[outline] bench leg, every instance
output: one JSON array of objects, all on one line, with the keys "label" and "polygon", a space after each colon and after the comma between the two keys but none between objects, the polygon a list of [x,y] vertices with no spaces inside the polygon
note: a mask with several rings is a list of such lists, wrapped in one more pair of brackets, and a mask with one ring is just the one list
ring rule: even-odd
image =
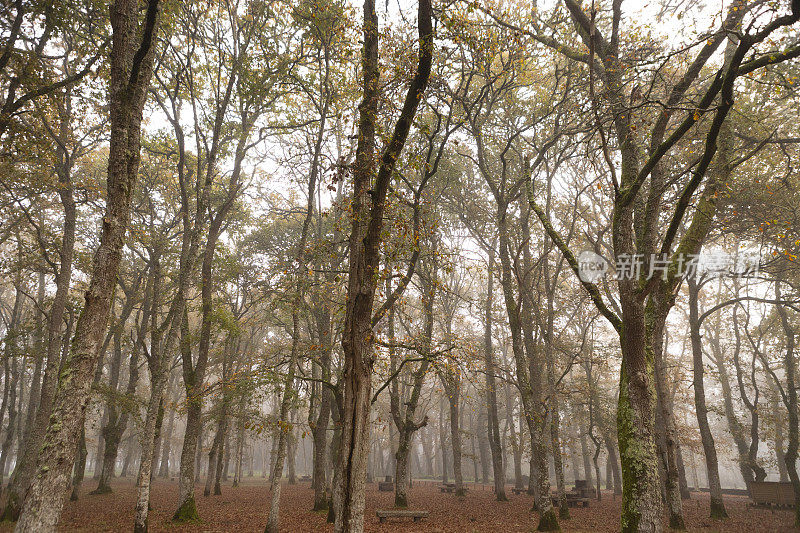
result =
[{"label": "bench leg", "polygon": [[384,523],[386,519],[385,517],[379,517],[379,521],[380,523]]}]

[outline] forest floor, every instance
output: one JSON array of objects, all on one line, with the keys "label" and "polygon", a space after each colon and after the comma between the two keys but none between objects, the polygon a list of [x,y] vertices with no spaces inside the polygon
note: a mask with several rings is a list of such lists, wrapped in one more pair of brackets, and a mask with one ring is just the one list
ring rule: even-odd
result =
[{"label": "forest floor", "polygon": [[[495,502],[490,485],[468,483],[469,493],[463,498],[440,492],[436,481],[415,481],[410,493],[410,508],[430,510],[430,517],[417,523],[407,519],[390,519],[381,525],[374,510],[392,508],[393,492],[378,492],[376,483],[367,485],[365,531],[372,532],[406,531],[435,532],[527,532],[536,529],[536,516],[530,512],[532,496],[509,494],[509,502]],[[223,496],[202,497],[202,488],[198,485],[196,500],[201,522],[189,524],[174,524],[170,519],[176,504],[178,482],[158,480],[153,484],[150,532],[261,532],[265,527],[269,502],[269,489],[261,478],[247,480],[236,489],[227,482],[223,487]],[[96,483],[88,479],[78,501],[67,503],[59,529],[66,532],[118,532],[131,530],[136,492],[133,480],[114,480],[112,494],[88,495]],[[717,532],[779,532],[798,531],[791,528],[792,512],[748,508],[748,497],[726,496],[725,501],[730,518],[724,521],[711,520],[708,516],[708,494],[694,493],[691,500],[683,502],[688,531]],[[308,481],[286,486],[282,488],[281,531],[307,533],[332,531],[332,525],[326,523],[326,514],[310,512],[313,501],[313,492]],[[601,502],[592,500],[588,508],[570,509],[571,518],[560,522],[563,531],[618,531],[621,498],[605,492]],[[1,524],[0,533],[11,532],[10,524]]]}]

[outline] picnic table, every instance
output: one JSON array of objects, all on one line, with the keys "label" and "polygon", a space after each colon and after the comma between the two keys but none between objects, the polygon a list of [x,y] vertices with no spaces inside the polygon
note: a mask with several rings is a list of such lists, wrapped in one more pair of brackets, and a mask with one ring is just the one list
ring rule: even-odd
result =
[{"label": "picnic table", "polygon": [[[570,491],[565,494],[565,499],[568,507],[589,507],[589,498],[584,497],[578,492],[574,491]],[[558,493],[551,494],[551,499],[554,506],[558,506],[560,502],[560,498]]]},{"label": "picnic table", "polygon": [[794,507],[794,494],[792,484],[788,482],[760,481],[762,482],[753,481],[750,486],[751,492],[752,506],[761,507],[776,507],[783,508]]},{"label": "picnic table", "polygon": [[[440,487],[440,491],[443,492],[452,493],[456,491],[456,484],[454,483],[443,483]],[[468,489],[465,486],[462,490],[466,493]]]},{"label": "picnic table", "polygon": [[384,523],[387,518],[412,518],[414,522],[417,522],[423,518],[427,518],[429,515],[429,511],[425,510],[413,510],[392,509],[388,510],[375,510],[380,523]]}]

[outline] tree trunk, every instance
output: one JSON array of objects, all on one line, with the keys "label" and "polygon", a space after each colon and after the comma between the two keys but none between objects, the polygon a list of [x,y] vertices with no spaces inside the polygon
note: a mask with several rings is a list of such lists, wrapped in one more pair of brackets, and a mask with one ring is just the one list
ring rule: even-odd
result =
[{"label": "tree trunk", "polygon": [[[120,414],[115,403],[117,399],[112,397],[109,401],[108,410],[108,421],[102,432],[104,439],[104,449],[102,468],[97,488],[91,494],[102,494],[112,492],[108,480],[113,477],[120,441],[127,427],[129,415],[127,409]],[[145,290],[144,312],[138,330],[138,335],[132,350],[129,363],[128,382],[124,393],[125,397],[132,400],[135,396],[139,372],[138,368],[139,352],[144,341],[144,336],[149,320],[149,309],[152,286],[147,286]],[[138,288],[138,282],[127,296],[128,301],[113,336],[114,352],[114,364],[115,368],[112,372],[112,378],[109,386],[112,391],[116,391],[122,354],[122,349],[121,345],[124,328],[133,306],[127,304],[132,304],[135,299],[135,293]],[[153,282],[148,278],[148,284]]]},{"label": "tree trunk", "polygon": [[484,333],[484,358],[486,374],[488,429],[488,440],[492,458],[495,496],[498,501],[507,501],[505,490],[505,469],[500,438],[496,378],[495,374],[496,370],[492,337],[493,320],[492,315],[493,291],[493,283],[494,279],[493,272],[495,251],[493,242],[489,248],[489,254],[487,270],[487,288]]},{"label": "tree trunk", "polygon": [[230,380],[230,370],[232,363],[230,359],[233,349],[233,341],[229,335],[225,340],[223,351],[222,378],[221,382],[222,392],[219,409],[219,416],[217,428],[209,455],[209,468],[203,496],[209,496],[213,485],[215,495],[221,495],[221,488],[220,481],[225,460],[225,447],[228,423],[228,407],[230,400],[229,384]]},{"label": "tree trunk", "polygon": [[[0,450],[0,476],[4,475],[17,427],[17,420],[19,409],[17,402],[17,387],[19,383],[19,369],[18,360],[20,349],[19,345],[21,332],[19,330],[22,312],[24,292],[21,270],[16,275],[14,281],[15,295],[11,316],[6,329],[6,333],[4,341],[5,347],[4,359],[3,363],[5,372],[5,392],[8,401],[7,406],[4,397],[4,403],[8,412],[8,423],[5,437]],[[18,256],[22,257],[22,244],[17,235]]]},{"label": "tree trunk", "polygon": [[512,454],[514,462],[514,488],[519,489],[524,489],[524,483],[522,477],[522,438],[516,434],[514,419],[514,406],[515,402],[510,391],[510,387],[506,384],[505,388],[506,404],[506,426],[509,430],[510,434],[510,443],[512,450]]},{"label": "tree trunk", "polygon": [[444,422],[444,413],[445,409],[444,398],[441,398],[439,405],[439,412],[438,425],[440,449],[441,465],[442,483],[446,485],[449,481],[449,473],[450,463],[448,461],[447,447],[446,428]]},{"label": "tree trunk", "polygon": [[[785,402],[788,412],[788,444],[784,459],[789,477],[794,491],[795,518],[794,523],[795,527],[800,527],[800,477],[797,470],[798,449],[800,445],[800,424],[798,418],[798,400],[797,395],[795,349],[795,334],[784,305],[778,304],[777,309],[785,336],[784,364],[786,376],[786,391]],[[780,285],[782,281],[780,277],[775,283],[775,290],[776,298],[779,302],[782,298]]]},{"label": "tree trunk", "polygon": [[785,461],[784,444],[784,422],[782,414],[780,411],[778,403],[777,391],[775,390],[776,398],[773,404],[773,416],[775,427],[775,439],[774,446],[779,474],[779,478],[780,482],[788,482],[789,480],[788,473]]},{"label": "tree trunk", "polygon": [[709,338],[715,364],[718,372],[718,377],[722,394],[724,411],[728,427],[737,449],[738,455],[738,463],[741,475],[749,492],[753,477],[753,471],[748,465],[748,454],[749,448],[745,440],[742,426],[735,412],[727,366],[717,337],[720,324],[715,324],[714,333]]},{"label": "tree trunk", "polygon": [[[160,258],[157,251],[151,259],[152,294],[150,344],[150,355],[147,360],[150,373],[150,393],[140,440],[141,453],[137,479],[137,497],[135,509],[134,533],[146,533],[148,529],[148,519],[150,503],[150,491],[153,475],[153,462],[157,435],[161,433],[159,419],[163,419],[163,406],[164,390],[170,375],[168,364],[174,341],[180,329],[178,324],[182,316],[185,303],[183,290],[188,282],[185,258],[181,260],[178,291],[170,307],[170,311],[161,326],[157,327],[157,312],[161,286]],[[164,467],[168,472],[169,452]],[[184,236],[184,248],[190,237]],[[167,333],[166,342],[162,341],[165,330]],[[173,386],[170,379],[169,394]],[[182,343],[189,340],[180,339]]]},{"label": "tree trunk", "polygon": [[708,420],[708,412],[705,395],[703,354],[699,320],[699,287],[693,278],[689,277],[688,281],[689,295],[689,315],[690,335],[693,358],[693,384],[696,416],[705,458],[708,483],[710,492],[710,514],[712,518],[727,518],[727,514],[722,496],[717,454],[713,437]]},{"label": "tree trunk", "polygon": [[185,522],[199,520],[197,512],[194,494],[196,470],[196,458],[202,423],[202,404],[200,399],[193,397],[194,387],[190,386],[187,389],[187,416],[179,469],[179,502],[178,507],[173,516],[173,521]]},{"label": "tree trunk", "polygon": [[[17,427],[17,386],[19,382],[19,377],[18,364],[16,350],[16,340],[9,339],[9,334],[6,337],[6,351],[4,364],[6,367],[6,376],[9,375],[8,367],[10,359],[11,363],[10,376],[12,380],[6,382],[9,389],[8,419],[8,423],[5,437],[0,450],[0,474],[4,472],[10,453]],[[19,301],[19,296],[22,292],[17,290],[17,301]],[[18,335],[13,329],[11,335]]]},{"label": "tree trunk", "polygon": [[665,299],[659,290],[649,301],[646,311],[650,316],[647,322],[651,326],[648,328],[649,344],[654,356],[653,373],[656,392],[656,407],[658,414],[656,426],[658,449],[662,458],[661,464],[664,474],[664,487],[670,528],[680,530],[686,529],[682,507],[682,495],[680,489],[680,474],[678,466],[678,445],[671,399],[668,392],[667,376],[665,375],[664,330],[667,316],[671,306],[671,296]]},{"label": "tree trunk", "polygon": [[608,456],[608,460],[610,464],[613,478],[613,489],[615,495],[622,495],[622,486],[621,473],[618,458],[618,452],[614,442],[609,435],[605,434],[603,436]]},{"label": "tree trunk", "polygon": [[[161,439],[161,457],[159,464],[158,477],[164,478],[168,478],[170,473],[169,466],[171,451],[172,437],[174,429],[175,419],[175,409],[170,409],[169,417],[165,432],[163,432]],[[170,391],[172,391],[172,386],[168,386],[167,398],[170,398]]]},{"label": "tree trunk", "polygon": [[[35,363],[28,396],[27,409],[20,444],[24,446],[24,443],[28,441],[29,435],[33,427],[36,410],[41,394],[41,376],[43,363],[45,356],[43,324],[43,313],[37,310],[35,317],[34,334],[34,351]],[[45,284],[45,273],[43,270],[39,273],[37,287],[36,305],[39,310],[44,309]]]},{"label": "tree trunk", "polygon": [[463,481],[461,463],[462,454],[461,449],[461,439],[459,421],[460,384],[456,376],[450,385],[445,388],[448,393],[449,403],[450,439],[451,443],[454,481],[456,486],[455,493],[458,496],[465,496]]},{"label": "tree trunk", "polygon": [[326,471],[327,451],[327,432],[330,415],[331,397],[331,392],[323,388],[321,392],[322,397],[316,423],[312,430],[313,440],[313,457],[312,463],[313,476],[314,502],[313,511],[326,510],[328,506],[327,481]]},{"label": "tree trunk", "polygon": [[[320,397],[319,409],[311,429],[313,439],[312,482],[314,493],[314,511],[327,510],[328,503],[326,467],[328,442],[327,435],[333,398],[330,390],[324,384],[320,389]],[[331,356],[333,347],[331,336],[331,319],[330,310],[325,302],[318,301],[314,311],[318,335],[318,343],[321,347],[320,354],[320,369],[322,382],[331,382]]]},{"label": "tree trunk", "polygon": [[87,455],[86,439],[85,434],[85,429],[81,429],[81,434],[79,439],[77,455],[75,462],[72,483],[72,489],[70,499],[72,501],[78,501],[80,489],[85,474]]},{"label": "tree trunk", "polygon": [[179,472],[179,503],[176,511],[173,516],[173,521],[188,521],[199,520],[195,503],[194,490],[196,471],[196,458],[202,423],[202,385],[197,383],[203,378],[192,371],[192,353],[187,309],[184,305],[180,329],[180,348],[184,365],[184,384],[186,392],[186,423],[180,459]]},{"label": "tree trunk", "polygon": [[291,420],[290,422],[290,430],[287,436],[287,465],[288,483],[292,485],[296,484],[296,452],[297,454],[296,437],[295,433]]},{"label": "tree trunk", "polygon": [[[497,221],[499,237],[501,273],[501,281],[512,339],[512,349],[521,403],[521,412],[531,438],[532,460],[530,483],[534,493],[534,504],[541,517],[537,527],[538,531],[551,531],[559,529],[558,520],[552,505],[547,464],[546,422],[542,400],[542,387],[544,383],[542,373],[544,366],[541,356],[535,345],[532,329],[533,304],[528,286],[523,283],[518,284],[523,305],[518,304],[514,291],[514,280],[511,263],[510,240],[508,234],[508,204],[497,196]],[[526,246],[523,250],[523,261],[530,263],[530,249]],[[522,216],[523,232],[529,234],[526,216]]]},{"label": "tree trunk", "polygon": [[[436,242],[434,236],[429,264],[426,272],[421,276],[424,322],[419,354],[424,358],[412,373],[413,383],[409,397],[404,403],[405,409],[401,406],[401,396],[398,391],[397,384],[400,378],[395,375],[390,388],[390,407],[392,421],[398,430],[398,446],[395,455],[395,507],[404,508],[408,506],[408,488],[410,476],[409,463],[409,456],[415,432],[427,425],[428,419],[427,415],[420,423],[415,421],[416,413],[427,373],[432,359],[431,351],[434,322],[434,296],[438,278],[438,262],[436,256]],[[389,342],[395,342],[394,317],[394,307],[389,312],[388,323]],[[398,370],[395,348],[389,347],[390,370],[394,375]],[[386,281],[386,294],[392,294],[391,278]]]},{"label": "tree trunk", "polygon": [[363,99],[359,109],[358,142],[353,173],[352,229],[349,244],[349,274],[342,343],[344,358],[342,382],[343,401],[341,411],[341,442],[334,496],[335,531],[362,532],[364,523],[364,485],[369,444],[369,420],[372,371],[374,363],[372,352],[372,310],[377,282],[386,196],[397,159],[400,155],[430,75],[433,50],[432,8],[430,0],[420,0],[418,7],[418,25],[420,48],[417,70],[406,95],[402,110],[376,172],[375,149],[375,131],[377,119],[379,90],[378,41],[378,22],[374,0],[364,0],[364,35],[362,61],[363,83]]},{"label": "tree trunk", "polygon": [[289,369],[284,384],[283,396],[280,407],[278,420],[279,424],[277,439],[277,448],[274,456],[270,487],[270,506],[265,533],[279,533],[281,480],[291,427],[291,423],[288,419],[290,404],[293,396],[291,392],[294,382],[299,340],[298,315],[296,311],[293,315],[293,328],[294,334],[292,352],[289,364]]},{"label": "tree trunk", "polygon": [[[478,443],[478,456],[480,464],[480,479],[483,484],[488,483],[491,477],[490,471],[491,465],[487,423],[487,412],[483,409],[479,409],[475,430],[475,437]],[[478,478],[478,474],[476,472],[476,482]]]},{"label": "tree trunk", "polygon": [[138,172],[140,131],[142,112],[153,69],[154,45],[159,16],[159,0],[149,0],[142,28],[138,24],[139,3],[131,0],[117,0],[111,7],[112,40],[110,98],[111,133],[108,170],[107,203],[99,245],[93,260],[91,281],[85,296],[85,304],[77,324],[70,354],[61,369],[49,424],[37,462],[37,473],[33,478],[16,530],[20,532],[46,532],[55,530],[67,495],[71,471],[101,343],[108,319],[126,232],[129,223],[131,200]]},{"label": "tree trunk", "polygon": [[213,485],[218,463],[222,466],[223,456],[222,445],[221,441],[224,439],[222,423],[220,419],[208,456],[208,460],[209,466],[203,493],[204,496],[209,496]]},{"label": "tree trunk", "polygon": [[69,335],[63,332],[64,313],[68,302],[73,263],[77,213],[72,186],[72,168],[73,162],[66,149],[66,145],[71,117],[71,90],[66,90],[65,95],[65,114],[62,118],[59,133],[62,142],[56,143],[58,162],[56,168],[59,186],[58,190],[64,213],[61,247],[59,251],[59,268],[55,277],[56,290],[50,309],[47,326],[47,346],[45,370],[36,404],[34,418],[23,447],[22,457],[18,458],[14,473],[8,487],[7,503],[0,520],[16,521],[21,511],[21,496],[25,493],[35,471],[38,454],[48,423],[57,384],[61,350]]},{"label": "tree trunk", "polygon": [[654,419],[656,396],[654,384],[652,351],[647,349],[643,306],[631,292],[621,290],[624,328],[621,334],[623,358],[617,414],[617,420],[620,454],[622,459],[623,493],[622,531],[661,531],[661,495],[654,435]]},{"label": "tree trunk", "polygon": [[[583,474],[589,488],[594,488],[594,482],[591,463],[591,455],[588,446],[587,437],[588,431],[585,427],[581,426],[579,430],[580,432],[580,440],[581,454],[583,465]],[[581,421],[585,420],[585,413],[581,410]]]}]

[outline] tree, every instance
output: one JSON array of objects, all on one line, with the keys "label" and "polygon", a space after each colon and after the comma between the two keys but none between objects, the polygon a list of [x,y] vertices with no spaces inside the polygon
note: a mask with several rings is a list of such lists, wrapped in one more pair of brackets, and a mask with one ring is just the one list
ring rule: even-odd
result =
[{"label": "tree", "polygon": [[62,366],[49,424],[37,463],[37,472],[24,503],[16,531],[55,531],[66,496],[70,472],[89,392],[89,387],[97,362],[98,352],[108,318],[122,250],[130,216],[130,204],[137,176],[139,160],[140,127],[145,100],[152,72],[160,10],[159,0],[149,0],[143,22],[138,21],[138,1],[117,0],[110,11],[113,36],[111,53],[110,112],[111,135],[107,187],[107,209],[103,221],[100,244],[94,256],[91,282],[85,296],[85,305],[78,320],[69,356]]},{"label": "tree", "polygon": [[352,228],[349,244],[349,272],[344,331],[342,341],[344,360],[341,443],[338,456],[337,475],[334,485],[335,531],[363,531],[364,489],[367,456],[369,449],[369,430],[370,392],[374,359],[372,353],[372,311],[379,267],[379,254],[386,196],[394,168],[407,137],[430,75],[433,53],[432,7],[430,0],[420,0],[418,9],[419,53],[416,70],[392,135],[383,151],[376,173],[375,148],[375,130],[378,107],[378,23],[374,0],[365,0],[364,7],[362,64],[363,74],[363,99],[359,107],[358,144],[353,171]]}]

